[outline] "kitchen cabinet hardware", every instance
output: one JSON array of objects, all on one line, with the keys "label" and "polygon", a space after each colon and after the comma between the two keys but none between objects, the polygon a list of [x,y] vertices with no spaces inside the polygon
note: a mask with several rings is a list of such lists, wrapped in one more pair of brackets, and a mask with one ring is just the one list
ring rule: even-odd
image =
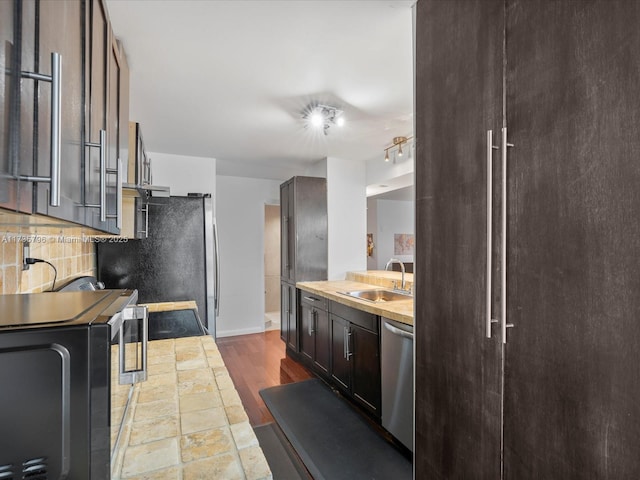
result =
[{"label": "kitchen cabinet hardware", "polygon": [[116,228],[121,229],[122,227],[123,190],[122,183],[123,163],[120,157],[117,161],[117,168],[113,169],[107,168],[106,171],[107,174],[116,174],[116,214],[106,214],[106,218],[116,218]]},{"label": "kitchen cabinet hardware", "polygon": [[100,173],[99,190],[99,204],[85,204],[84,206],[88,208],[99,208],[100,214],[100,222],[106,222],[106,174],[107,170],[106,161],[106,130],[100,128],[99,137],[99,142],[86,142],[84,146],[95,148],[99,148],[99,169]]},{"label": "kitchen cabinet hardware", "polygon": [[315,316],[316,312],[314,309],[310,309],[308,315],[309,315],[308,322],[308,335],[311,337],[315,332]]},{"label": "kitchen cabinet hardware", "polygon": [[502,307],[501,311],[502,341],[503,345],[507,343],[507,328],[513,327],[513,324],[507,323],[507,229],[507,214],[508,198],[507,183],[508,179],[507,172],[507,165],[508,149],[515,145],[508,143],[507,136],[507,127],[502,127],[502,140],[501,165],[502,179],[501,183],[502,191],[502,210],[501,233],[502,246],[501,255],[501,295]]},{"label": "kitchen cabinet hardware", "polygon": [[144,230],[138,230],[138,233],[144,235],[144,238],[148,238],[149,228],[149,206],[150,205],[146,204],[140,208],[141,212],[144,213],[145,217],[145,226]]},{"label": "kitchen cabinet hardware", "polygon": [[491,324],[498,323],[498,319],[492,318],[492,275],[493,265],[492,258],[493,234],[492,236],[493,224],[492,208],[493,202],[493,151],[500,148],[493,145],[493,130],[487,130],[486,149],[486,167],[487,183],[486,188],[487,192],[486,199],[486,306],[486,337],[491,339]]},{"label": "kitchen cabinet hardware", "polygon": [[347,326],[343,326],[343,358],[348,359],[347,356],[348,347],[347,344]]},{"label": "kitchen cabinet hardware", "polygon": [[346,328],[346,336],[345,340],[346,348],[346,359],[348,362],[353,354],[351,350],[350,345],[352,334],[351,330],[347,327]]},{"label": "kitchen cabinet hardware", "polygon": [[56,52],[51,52],[51,75],[46,75],[38,73],[25,71],[21,72],[21,77],[51,83],[51,101],[50,124],[51,128],[50,145],[50,176],[46,177],[34,175],[21,175],[18,179],[30,182],[37,182],[50,183],[50,198],[49,203],[52,207],[56,207],[60,206],[61,153],[61,91],[62,69],[62,56]]}]

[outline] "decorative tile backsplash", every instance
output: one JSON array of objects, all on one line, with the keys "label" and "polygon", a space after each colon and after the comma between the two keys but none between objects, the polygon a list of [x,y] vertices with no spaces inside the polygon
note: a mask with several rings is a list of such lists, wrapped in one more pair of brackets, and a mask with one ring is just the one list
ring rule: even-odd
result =
[{"label": "decorative tile backsplash", "polygon": [[29,256],[48,261],[56,267],[57,271],[56,285],[61,285],[73,277],[84,275],[96,275],[95,246],[95,240],[83,234],[80,228],[63,228],[43,226],[35,228],[10,227],[0,228],[0,294],[27,293],[36,293],[50,290],[54,279],[54,269],[46,263],[37,263],[29,266],[29,270],[23,270],[23,242],[28,240],[30,251]]}]

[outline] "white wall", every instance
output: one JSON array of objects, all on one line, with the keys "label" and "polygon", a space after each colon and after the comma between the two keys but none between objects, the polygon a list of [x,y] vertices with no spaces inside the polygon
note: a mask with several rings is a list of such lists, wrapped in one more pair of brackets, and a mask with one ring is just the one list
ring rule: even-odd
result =
[{"label": "white wall", "polygon": [[393,257],[401,261],[414,262],[414,255],[398,255],[394,254],[394,234],[413,234],[415,230],[414,223],[414,202],[408,201],[399,201],[378,199],[376,200],[370,200],[369,204],[376,202],[376,230],[374,233],[375,250],[374,248],[375,261],[373,269],[384,269],[386,262]]},{"label": "white wall", "polygon": [[169,186],[171,196],[185,196],[189,193],[211,193],[215,198],[216,176],[216,159],[212,158],[188,156],[149,152],[151,160],[152,176],[152,184],[160,186]]},{"label": "white wall", "polygon": [[216,180],[217,204],[217,221],[219,237],[220,261],[220,311],[216,326],[218,337],[264,332],[264,209],[265,204],[279,204],[279,187],[282,181],[218,175]]},{"label": "white wall", "polygon": [[366,172],[365,163],[328,157],[327,162],[328,241],[328,280],[344,280],[347,271],[362,271],[367,269],[366,254]]}]

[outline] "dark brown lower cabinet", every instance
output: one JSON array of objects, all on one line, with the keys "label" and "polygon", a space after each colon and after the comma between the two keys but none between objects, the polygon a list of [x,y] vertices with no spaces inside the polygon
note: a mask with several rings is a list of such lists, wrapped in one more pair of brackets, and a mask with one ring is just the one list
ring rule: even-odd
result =
[{"label": "dark brown lower cabinet", "polygon": [[319,296],[307,294],[306,292],[300,290],[300,352],[303,357],[312,367],[317,372],[325,376],[329,374],[330,334],[329,316],[327,310],[327,300]]},{"label": "dark brown lower cabinet", "polygon": [[640,294],[640,214],[640,87],[640,3],[623,0],[556,1],[548,0],[418,0],[416,21],[416,282],[415,303],[416,373],[416,479],[640,479],[640,401]]},{"label": "dark brown lower cabinet", "polygon": [[381,386],[380,361],[379,319],[380,317],[330,301],[329,305],[331,325],[331,378],[337,386],[347,393],[366,410],[376,417],[380,418]]},{"label": "dark brown lower cabinet", "polygon": [[331,325],[331,378],[337,385],[345,391],[349,392],[351,388],[351,365],[347,356],[348,335],[349,329],[349,322],[341,318],[334,315],[330,315]]},{"label": "dark brown lower cabinet", "polygon": [[285,343],[287,349],[297,353],[299,348],[298,343],[298,331],[297,327],[298,315],[298,297],[295,285],[285,282],[281,282],[281,338]]}]

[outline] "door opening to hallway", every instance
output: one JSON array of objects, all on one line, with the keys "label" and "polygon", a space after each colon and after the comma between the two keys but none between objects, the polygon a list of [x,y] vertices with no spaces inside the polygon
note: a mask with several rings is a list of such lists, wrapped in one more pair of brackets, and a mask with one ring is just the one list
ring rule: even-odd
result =
[{"label": "door opening to hallway", "polygon": [[264,262],[265,320],[265,330],[280,330],[280,221],[280,205],[265,205],[264,222]]}]

